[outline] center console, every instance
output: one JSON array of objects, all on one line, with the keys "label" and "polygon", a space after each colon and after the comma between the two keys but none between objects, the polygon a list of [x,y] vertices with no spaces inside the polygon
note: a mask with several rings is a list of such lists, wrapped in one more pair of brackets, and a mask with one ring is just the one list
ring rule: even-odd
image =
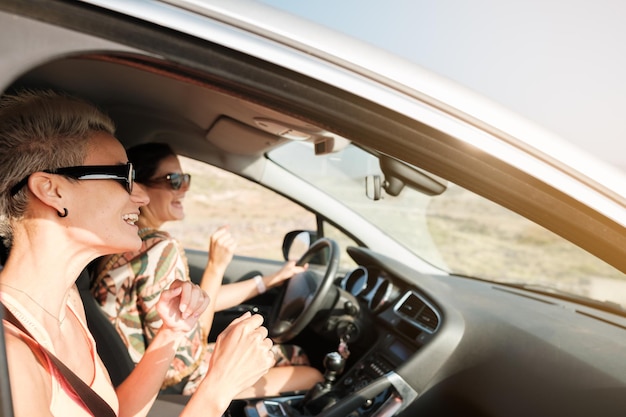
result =
[{"label": "center console", "polygon": [[414,291],[407,291],[394,305],[378,314],[377,321],[378,334],[372,347],[363,354],[360,359],[342,374],[344,362],[337,362],[338,352],[329,353],[324,362],[326,368],[325,381],[319,384],[305,395],[279,397],[248,402],[243,408],[243,415],[247,417],[302,417],[306,416],[329,417],[368,417],[391,416],[408,403],[417,395],[411,386],[400,377],[395,371],[411,358],[437,331],[441,322],[441,316],[438,310],[420,294]]},{"label": "center console", "polygon": [[[315,388],[305,395],[290,396],[251,401],[244,407],[244,416],[249,417],[276,417],[325,416],[329,411],[331,416],[344,417],[348,415],[352,417],[365,417],[372,416],[391,399],[393,403],[397,403],[403,391],[406,392],[408,385],[404,384],[393,371],[409,358],[413,351],[406,342],[398,339],[391,334],[387,334],[368,353],[330,386],[324,387],[324,382],[317,387],[319,395],[311,394]],[[331,411],[338,407],[341,411]]]}]

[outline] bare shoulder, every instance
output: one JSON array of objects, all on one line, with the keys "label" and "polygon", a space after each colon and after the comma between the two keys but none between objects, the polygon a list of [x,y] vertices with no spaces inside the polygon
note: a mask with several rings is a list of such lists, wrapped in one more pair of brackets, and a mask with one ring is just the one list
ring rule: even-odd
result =
[{"label": "bare shoulder", "polygon": [[12,396],[15,415],[50,416],[51,388],[51,377],[29,346],[15,333],[8,328],[5,332],[5,338]]}]

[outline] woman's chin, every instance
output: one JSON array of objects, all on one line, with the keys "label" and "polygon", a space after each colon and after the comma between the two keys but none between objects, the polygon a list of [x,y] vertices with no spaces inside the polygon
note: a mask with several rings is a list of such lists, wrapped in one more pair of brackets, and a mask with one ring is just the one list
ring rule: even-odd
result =
[{"label": "woman's chin", "polygon": [[181,208],[174,207],[170,212],[171,217],[170,221],[179,221],[184,219],[185,215],[184,210],[181,206]]},{"label": "woman's chin", "polygon": [[134,252],[139,250],[142,245],[142,241],[138,233],[138,228],[132,236],[129,235],[128,238],[118,241],[116,246],[118,246],[113,253]]}]

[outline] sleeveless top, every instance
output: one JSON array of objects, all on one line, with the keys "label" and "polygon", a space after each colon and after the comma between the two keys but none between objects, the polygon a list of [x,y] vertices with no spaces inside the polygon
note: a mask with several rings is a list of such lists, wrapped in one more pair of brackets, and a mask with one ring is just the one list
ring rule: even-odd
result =
[{"label": "sleeveless top", "polygon": [[[117,414],[119,414],[119,405],[116,393],[111,382],[107,371],[97,354],[95,342],[86,324],[76,312],[68,298],[67,306],[69,313],[74,315],[80,324],[85,337],[88,342],[94,367],[94,380],[86,383],[106,401]],[[84,417],[91,414],[75,401],[70,394],[64,390],[62,385],[56,377],[56,372],[50,369],[46,369],[51,376],[51,388],[50,411],[54,416],[65,417]],[[45,329],[17,300],[6,293],[0,291],[0,296],[4,304],[33,336],[39,344],[43,346],[52,353],[56,354],[51,340]],[[19,337],[27,337],[19,330],[9,323],[5,323],[5,332],[9,332]]]}]

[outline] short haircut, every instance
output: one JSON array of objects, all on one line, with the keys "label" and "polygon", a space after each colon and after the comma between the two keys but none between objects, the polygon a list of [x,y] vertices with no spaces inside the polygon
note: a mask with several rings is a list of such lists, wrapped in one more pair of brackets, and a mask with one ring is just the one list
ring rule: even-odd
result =
[{"label": "short haircut", "polygon": [[35,172],[69,166],[82,165],[86,156],[90,138],[97,132],[104,132],[114,135],[115,127],[111,119],[92,104],[78,98],[49,90],[24,90],[17,93],[0,97],[0,235],[5,241],[6,245],[10,246],[12,233],[11,226],[12,222],[23,217],[28,203],[27,186],[12,195],[11,190],[18,182]]}]

